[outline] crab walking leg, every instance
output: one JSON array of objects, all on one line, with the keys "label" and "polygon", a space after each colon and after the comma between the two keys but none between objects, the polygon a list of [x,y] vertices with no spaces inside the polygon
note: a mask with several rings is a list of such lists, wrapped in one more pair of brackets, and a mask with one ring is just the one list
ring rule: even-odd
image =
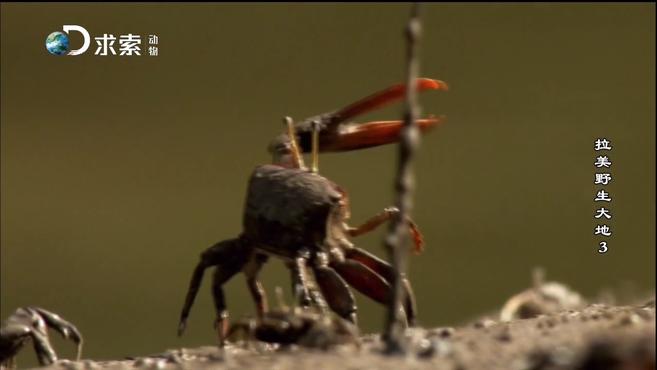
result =
[{"label": "crab walking leg", "polygon": [[[57,361],[57,357],[49,341],[43,321],[39,322],[40,318],[35,317],[23,322],[17,322],[6,326],[0,329],[0,367],[7,366],[9,369],[14,363],[14,357],[22,347],[25,341],[28,337],[32,339],[33,345],[39,362],[42,366],[49,365]],[[23,307],[18,310],[25,310]]]},{"label": "crab walking leg", "polygon": [[214,327],[217,332],[217,335],[219,346],[223,346],[228,330],[229,322],[228,320],[229,316],[225,302],[225,296],[222,286],[238,271],[217,268],[214,274],[212,288],[212,295],[215,307],[216,314],[216,318],[214,323]]},{"label": "crab walking leg", "polygon": [[[345,224],[345,228],[350,237],[356,237],[372,231],[384,223],[392,219],[393,216],[399,213],[398,209],[394,207],[388,207],[378,214],[365,221],[365,222],[357,227],[351,227]],[[414,221],[409,218],[407,218],[410,230],[415,246],[414,252],[419,255],[423,250],[424,244],[424,240],[422,235]]]},{"label": "crab walking leg", "polygon": [[39,363],[43,366],[48,365],[55,363],[58,359],[50,343],[47,333],[38,331],[32,331],[31,334],[34,349],[37,355]]},{"label": "crab walking leg", "polygon": [[314,284],[310,283],[308,287],[312,304],[322,312],[326,314],[329,312],[330,308],[328,304],[324,298],[320,290]]},{"label": "crab walking leg", "polygon": [[341,317],[356,324],[357,320],[355,299],[346,282],[337,272],[328,266],[327,257],[324,256],[319,259],[324,260],[312,267],[318,284],[324,296],[328,303],[329,307]]},{"label": "crab walking leg", "polygon": [[45,320],[33,309],[29,307],[25,309],[29,314],[28,316],[31,320],[29,332],[33,342],[33,346],[38,358],[40,365],[49,365],[57,361],[57,356],[51,345],[47,332],[47,326]]},{"label": "crab walking leg", "polygon": [[[394,276],[394,270],[392,266],[383,260],[368,252],[355,246],[354,248],[350,248],[345,251],[345,256],[347,259],[357,261],[366,266],[386,280],[387,284],[392,284]],[[417,311],[415,297],[409,280],[405,276],[402,280],[402,284],[405,294],[404,309],[406,312],[407,321],[410,326],[414,326]]]},{"label": "crab walking leg", "polygon": [[243,270],[246,276],[247,285],[254,301],[256,305],[257,315],[260,320],[268,310],[268,305],[266,295],[263,287],[261,283],[258,279],[258,275],[263,265],[268,259],[267,255],[256,253],[253,254],[248,263],[244,266]]},{"label": "crab walking leg", "polygon": [[77,346],[77,360],[79,360],[81,356],[83,341],[82,335],[76,327],[76,326],[60,317],[59,315],[38,307],[30,307],[30,309],[38,313],[43,319],[48,327],[53,329],[60,333],[64,338],[72,340]]},{"label": "crab walking leg", "polygon": [[292,290],[295,300],[300,307],[308,307],[312,304],[313,305],[322,311],[326,312],[329,308],[321,293],[309,278],[308,271],[308,262],[310,254],[307,249],[302,249],[294,260],[288,263],[287,265],[291,272]]},{"label": "crab walking leg", "polygon": [[[392,289],[390,283],[380,275],[365,265],[355,260],[346,259],[341,262],[335,262],[331,264],[332,268],[353,287],[363,294],[380,303],[385,305],[389,304],[392,297]],[[404,311],[402,317],[408,317]]]},{"label": "crab walking leg", "polygon": [[344,260],[346,261],[332,263],[331,266],[336,272],[352,286],[375,301],[384,304],[388,303],[390,296],[390,285],[379,275],[359,262],[352,260]]},{"label": "crab walking leg", "polygon": [[291,274],[292,286],[292,290],[294,297],[300,306],[307,307],[311,304],[311,299],[308,287],[307,268],[307,257],[301,255],[296,257],[293,261],[288,264]]},{"label": "crab walking leg", "polygon": [[0,367],[5,366],[9,368],[13,368],[13,361],[14,357],[22,347],[24,338],[29,335],[29,331],[25,329],[26,325],[16,323],[0,326]]},{"label": "crab walking leg", "polygon": [[[213,287],[212,291],[218,318],[215,324],[220,324],[224,326],[223,322],[228,316],[226,309],[224,295],[221,286],[233,276],[242,269],[252,252],[252,248],[239,238],[235,238],[219,242],[206,250],[200,255],[200,260],[193,273],[181,314],[178,329],[178,335],[181,336],[185,329],[188,316],[202,281],[205,270],[210,267],[217,266],[215,274]],[[220,337],[220,343],[224,340]]]}]

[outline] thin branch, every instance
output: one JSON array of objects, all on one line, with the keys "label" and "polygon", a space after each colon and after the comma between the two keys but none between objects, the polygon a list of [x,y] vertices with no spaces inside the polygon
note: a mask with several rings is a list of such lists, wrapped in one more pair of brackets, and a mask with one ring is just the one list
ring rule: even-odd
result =
[{"label": "thin branch", "polygon": [[406,273],[407,259],[409,252],[409,237],[408,226],[405,221],[408,217],[412,209],[414,186],[414,175],[412,167],[412,161],[419,144],[419,130],[415,122],[420,113],[420,109],[417,99],[417,91],[415,87],[419,67],[418,52],[418,43],[421,32],[421,22],[419,16],[419,3],[413,3],[410,18],[405,31],[407,64],[406,69],[407,80],[406,97],[406,104],[404,116],[404,125],[401,131],[395,186],[395,204],[400,211],[391,222],[389,231],[385,241],[385,246],[388,251],[395,273],[393,285],[393,299],[389,305],[384,336],[387,353],[406,353],[406,341],[405,337],[406,319],[403,308],[404,292],[402,280]]}]

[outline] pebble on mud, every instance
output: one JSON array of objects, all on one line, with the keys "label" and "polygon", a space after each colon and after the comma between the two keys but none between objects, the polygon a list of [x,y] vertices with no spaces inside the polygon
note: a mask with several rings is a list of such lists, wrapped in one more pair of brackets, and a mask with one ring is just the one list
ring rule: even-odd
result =
[{"label": "pebble on mud", "polygon": [[452,346],[449,341],[438,339],[422,339],[418,345],[419,349],[417,353],[417,356],[424,359],[429,358],[436,356],[446,356],[452,354]]},{"label": "pebble on mud", "polygon": [[482,329],[487,328],[495,324],[495,321],[488,319],[483,319],[473,323],[473,327],[477,329]]},{"label": "pebble on mud", "polygon": [[454,332],[454,328],[450,327],[445,327],[443,328],[437,328],[430,331],[429,336],[436,336],[442,338],[448,338],[452,336]]},{"label": "pebble on mud", "polygon": [[640,323],[643,321],[640,316],[634,313],[630,313],[621,317],[620,321],[619,319],[619,324],[623,326],[631,325],[635,325]]}]

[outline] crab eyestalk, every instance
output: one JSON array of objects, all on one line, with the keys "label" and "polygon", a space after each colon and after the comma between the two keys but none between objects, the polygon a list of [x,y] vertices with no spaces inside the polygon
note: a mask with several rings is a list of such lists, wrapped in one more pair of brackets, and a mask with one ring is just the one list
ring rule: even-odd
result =
[{"label": "crab eyestalk", "polygon": [[313,121],[312,124],[312,165],[311,170],[314,174],[318,172],[319,150],[319,137],[320,125],[318,121]]},{"label": "crab eyestalk", "polygon": [[296,167],[301,169],[305,168],[305,164],[297,143],[296,138],[297,137],[296,132],[292,118],[288,116],[284,117],[284,121],[287,127],[287,133],[290,141],[291,153],[293,162]]}]

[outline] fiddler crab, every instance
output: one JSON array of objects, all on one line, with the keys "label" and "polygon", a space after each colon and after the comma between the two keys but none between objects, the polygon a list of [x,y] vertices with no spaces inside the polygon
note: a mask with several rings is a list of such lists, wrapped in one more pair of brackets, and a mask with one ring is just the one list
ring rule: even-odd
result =
[{"label": "fiddler crab", "polygon": [[580,308],[586,303],[582,296],[568,287],[558,282],[545,282],[545,271],[541,268],[535,268],[532,273],[533,281],[533,287],[517,294],[507,300],[500,312],[500,321],[508,321],[532,318],[537,316],[566,310]]},{"label": "fiddler crab", "polygon": [[28,340],[32,341],[39,363],[43,366],[52,364],[57,361],[57,356],[50,343],[46,328],[52,328],[61,334],[64,338],[69,339],[77,345],[77,359],[79,360],[81,353],[83,338],[76,327],[56,314],[39,307],[23,307],[17,309],[3,324],[0,328],[0,368],[10,368],[14,366],[14,357]]},{"label": "fiddler crab", "polygon": [[[258,275],[264,263],[272,256],[282,259],[291,272],[292,290],[301,307],[315,307],[322,311],[329,309],[343,319],[356,324],[356,306],[354,296],[348,285],[381,304],[388,304],[392,296],[394,269],[390,264],[370,253],[353,245],[349,239],[369,232],[396,216],[399,210],[388,207],[356,228],[347,224],[350,217],[349,197],[342,187],[318,173],[318,153],[356,150],[398,142],[403,121],[381,121],[359,124],[347,122],[352,118],[405,97],[406,85],[400,84],[385,89],[336,111],[316,116],[294,124],[290,118],[286,118],[287,132],[275,138],[268,147],[274,163],[256,166],[249,180],[244,212],[242,233],[238,237],[219,242],[204,251],[193,273],[180,318],[178,329],[179,337],[184,332],[189,314],[206,269],[215,266],[212,291],[216,313],[215,327],[217,331],[219,345],[223,346],[229,328],[227,307],[222,286],[238,272],[243,272],[260,320],[267,318],[268,308],[266,296]],[[406,277],[402,283],[405,294],[403,309],[408,325],[413,325],[416,317],[416,304],[411,285]],[[448,89],[443,81],[421,78],[416,80],[416,91]],[[409,230],[415,245],[415,252],[420,253],[423,248],[423,239],[415,223],[408,218]],[[443,118],[430,117],[416,120],[421,132],[425,132],[443,121]],[[312,152],[312,167],[305,167],[302,154]]]}]

